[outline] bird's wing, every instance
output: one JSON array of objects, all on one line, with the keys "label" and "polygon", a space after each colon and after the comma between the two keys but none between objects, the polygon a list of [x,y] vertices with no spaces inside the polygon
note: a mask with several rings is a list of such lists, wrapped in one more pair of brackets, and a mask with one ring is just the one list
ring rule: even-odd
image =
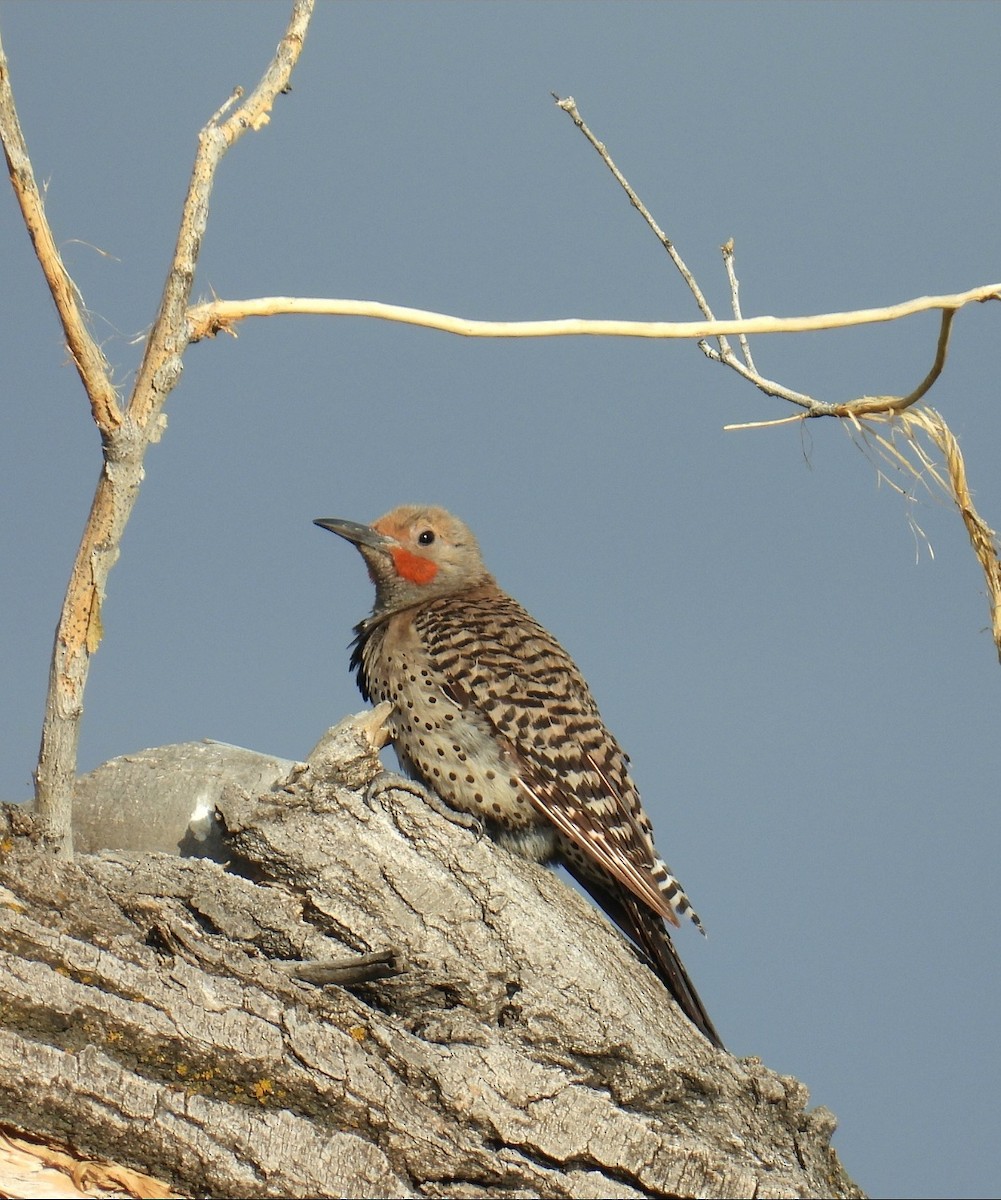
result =
[{"label": "bird's wing", "polygon": [[445,693],[473,719],[482,718],[505,747],[528,799],[599,872],[606,872],[656,914],[677,926],[679,922],[671,902],[677,894],[679,911],[691,911],[686,897],[655,851],[651,827],[628,772],[628,760],[603,723],[588,686],[566,651],[512,599],[495,591],[483,599],[450,597],[427,621],[418,616],[416,624],[428,654],[448,681]]},{"label": "bird's wing", "polygon": [[521,784],[536,810],[551,821],[570,842],[578,847],[593,864],[611,875],[652,910],[675,926],[679,926],[679,921],[653,875],[654,858],[643,851],[632,830],[633,822],[627,807],[619,793],[608,793],[599,800],[582,801],[576,792],[547,777],[516,751],[515,758],[521,769]]}]

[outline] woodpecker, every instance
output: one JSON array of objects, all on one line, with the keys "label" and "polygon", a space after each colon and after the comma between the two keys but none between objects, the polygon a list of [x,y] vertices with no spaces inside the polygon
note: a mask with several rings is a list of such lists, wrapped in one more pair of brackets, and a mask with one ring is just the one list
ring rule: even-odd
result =
[{"label": "woodpecker", "polygon": [[677,927],[685,916],[703,933],[704,929],[684,890],[655,849],[651,824],[629,772],[629,759],[604,724],[586,681],[564,648],[499,586],[485,567],[477,541],[466,525],[442,508],[410,505],[396,508],[370,525],[323,517],[313,523],[353,543],[363,556],[376,591],[374,611],[356,626],[351,665],[366,701],[394,704],[388,727],[400,765],[453,809],[475,816],[495,841],[514,852],[543,863],[561,863],[639,949],[689,1019],[710,1042],[722,1049],[721,1041],[675,949],[664,922]]}]

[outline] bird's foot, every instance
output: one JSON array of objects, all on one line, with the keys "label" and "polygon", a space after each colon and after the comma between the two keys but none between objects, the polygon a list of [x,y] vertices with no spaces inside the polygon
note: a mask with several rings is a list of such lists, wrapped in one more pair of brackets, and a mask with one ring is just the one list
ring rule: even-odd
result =
[{"label": "bird's foot", "polygon": [[374,806],[387,792],[402,791],[421,800],[437,814],[451,823],[475,833],[478,838],[483,832],[483,824],[477,817],[447,805],[439,796],[416,781],[401,776],[393,772],[384,770],[370,782],[365,792],[366,803]]}]

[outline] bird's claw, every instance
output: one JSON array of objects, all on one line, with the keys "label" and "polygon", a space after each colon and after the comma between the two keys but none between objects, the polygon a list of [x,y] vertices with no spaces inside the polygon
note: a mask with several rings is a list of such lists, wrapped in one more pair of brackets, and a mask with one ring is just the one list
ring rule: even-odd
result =
[{"label": "bird's claw", "polygon": [[478,838],[483,835],[484,829],[482,822],[474,815],[451,807],[443,802],[440,797],[416,781],[405,778],[385,769],[372,780],[365,790],[364,795],[367,804],[372,807],[381,800],[385,792],[402,791],[419,799],[437,814],[451,823],[474,833]]}]

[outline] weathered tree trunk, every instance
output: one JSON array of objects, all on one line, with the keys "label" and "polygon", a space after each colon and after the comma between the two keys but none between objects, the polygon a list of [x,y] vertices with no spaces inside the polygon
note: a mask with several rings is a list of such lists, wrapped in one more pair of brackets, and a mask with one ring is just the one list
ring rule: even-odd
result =
[{"label": "weathered tree trunk", "polygon": [[[218,804],[230,864],[167,855],[108,852],[59,863],[38,853],[28,814],[8,808],[0,858],[0,937],[3,976],[0,1039],[0,1122],[157,1176],[181,1193],[220,1196],[537,1196],[859,1197],[829,1144],[835,1121],[823,1108],[807,1112],[803,1085],[713,1049],[681,1016],[657,981],[599,914],[554,874],[510,855],[437,812],[404,787],[365,788],[380,771],[369,719],[354,719],[337,728],[309,761],[261,796],[223,786]],[[398,952],[404,972],[350,987],[318,987],[297,977],[294,964],[383,949]],[[118,759],[105,787],[129,792],[129,762]]]}]

